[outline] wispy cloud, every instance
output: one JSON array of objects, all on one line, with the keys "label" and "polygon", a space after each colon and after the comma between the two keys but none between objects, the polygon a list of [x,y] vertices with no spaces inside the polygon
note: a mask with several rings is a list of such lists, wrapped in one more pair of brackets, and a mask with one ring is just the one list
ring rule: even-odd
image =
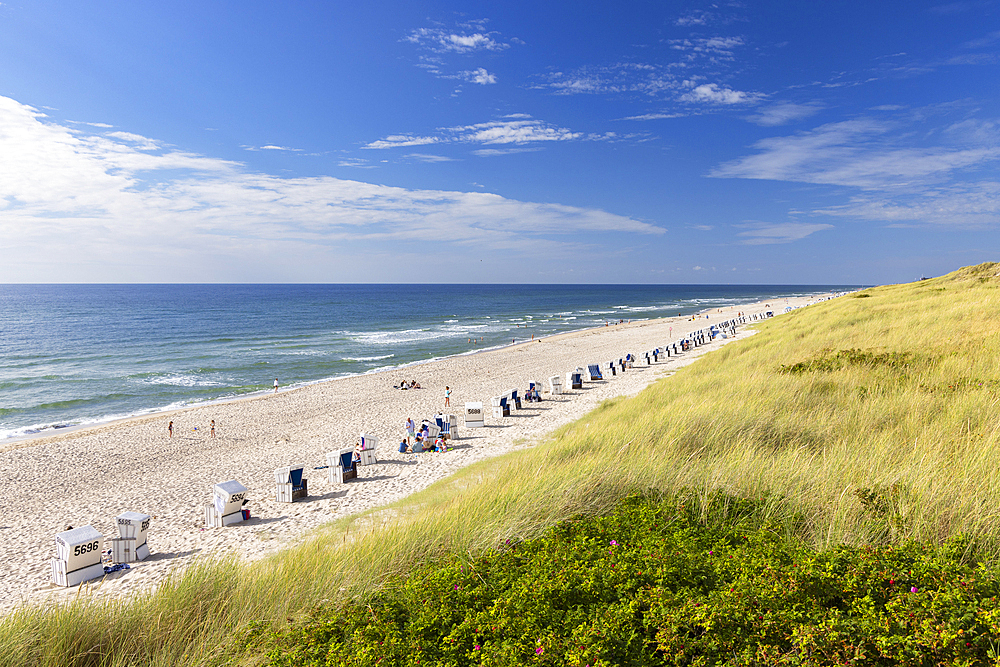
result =
[{"label": "wispy cloud", "polygon": [[803,104],[785,102],[773,104],[759,109],[756,113],[746,118],[754,123],[763,126],[778,126],[807,118],[821,111],[821,106],[815,103]]},{"label": "wispy cloud", "polygon": [[743,244],[755,245],[788,243],[802,239],[816,232],[834,228],[832,224],[818,223],[801,223],[797,222],[777,223],[761,223],[748,223],[735,226],[746,229],[738,234]]},{"label": "wispy cloud", "polygon": [[[51,120],[37,110],[7,98],[0,98],[0,155],[0,251],[7,257],[19,257],[20,268],[0,267],[0,281],[25,280],[24,265],[58,267],[63,280],[128,280],[133,269],[149,280],[188,280],[206,277],[210,267],[230,267],[229,280],[269,276],[265,267],[281,265],[297,276],[309,257],[319,266],[331,266],[332,257],[384,251],[396,242],[446,242],[488,252],[507,251],[510,260],[552,252],[583,251],[580,234],[625,233],[662,235],[664,229],[639,220],[602,211],[552,203],[522,202],[487,193],[405,189],[327,177],[285,178],[247,171],[242,164],[170,149],[142,150],[124,139],[84,133]],[[136,257],[143,258],[140,268],[129,269]]]},{"label": "wispy cloud", "polygon": [[675,25],[682,27],[697,26],[707,25],[713,18],[712,14],[708,12],[694,10],[696,11],[690,11],[675,19]]},{"label": "wispy cloud", "polygon": [[465,81],[481,85],[497,84],[497,79],[496,75],[490,73],[484,68],[480,67],[475,70],[468,71],[463,71],[459,73],[458,77]]},{"label": "wispy cloud", "polygon": [[680,96],[680,101],[684,102],[705,103],[723,105],[754,104],[765,96],[759,93],[739,91],[713,83],[694,86],[690,91]]},{"label": "wispy cloud", "polygon": [[367,149],[383,149],[399,147],[443,143],[514,144],[575,140],[589,137],[581,132],[576,132],[537,120],[518,116],[519,117],[449,128],[440,128],[438,135],[430,136],[392,135],[363,146]]},{"label": "wispy cloud", "polygon": [[907,186],[926,182],[930,179],[947,177],[953,171],[1000,159],[1000,147],[993,145],[942,145],[923,147],[903,145],[907,137],[891,135],[892,124],[867,118],[822,125],[816,129],[791,136],[765,139],[755,143],[756,154],[722,164],[711,172],[711,176],[789,181],[868,188],[881,188]]},{"label": "wispy cloud", "polygon": [[754,144],[755,153],[720,165],[710,172],[712,177],[760,179],[853,188],[861,192],[850,196],[848,203],[818,207],[813,213],[850,217],[893,224],[943,224],[973,226],[999,223],[995,164],[1000,160],[1000,122],[969,119],[917,131],[920,112],[896,120],[863,118],[823,125],[811,130],[788,136],[765,139]]},{"label": "wispy cloud", "polygon": [[[498,76],[481,66],[469,69],[468,60],[474,56],[494,56],[508,49],[514,44],[523,43],[517,38],[503,40],[498,32],[487,30],[486,19],[465,22],[451,28],[442,27],[422,28],[411,31],[402,41],[416,45],[420,52],[417,66],[441,79],[455,79],[479,85],[489,85],[498,83]],[[461,88],[453,92],[458,95]],[[465,66],[458,66],[459,61]]]},{"label": "wispy cloud", "polygon": [[[141,135],[127,132],[117,131],[108,133],[107,132],[106,136],[126,142],[130,144],[138,150],[150,151],[157,150],[161,147],[159,143]],[[104,125],[92,124],[97,127]]]},{"label": "wispy cloud", "polygon": [[479,149],[472,151],[473,154],[480,157],[490,157],[529,152],[536,152],[542,149],[539,147],[517,147],[519,148],[487,149]]},{"label": "wispy cloud", "polygon": [[437,137],[421,137],[409,135],[390,135],[382,139],[370,143],[362,147],[366,149],[381,149],[434,144],[442,140]]},{"label": "wispy cloud", "polygon": [[455,158],[445,156],[421,153],[410,153],[404,157],[422,162],[431,163],[449,162],[456,161]]},{"label": "wispy cloud", "polygon": [[467,54],[482,51],[502,51],[511,47],[511,42],[501,40],[499,32],[486,30],[487,20],[464,22],[452,29],[442,28],[422,28],[411,31],[403,40],[436,53],[451,53]]},{"label": "wispy cloud", "polygon": [[302,152],[302,149],[293,148],[270,144],[257,147],[255,146],[244,146],[243,149],[250,151],[270,151],[293,152]]}]

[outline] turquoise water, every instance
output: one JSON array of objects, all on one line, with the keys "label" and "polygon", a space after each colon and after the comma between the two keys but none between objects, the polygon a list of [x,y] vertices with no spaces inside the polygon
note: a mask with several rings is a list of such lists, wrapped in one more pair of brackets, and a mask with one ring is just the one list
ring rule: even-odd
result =
[{"label": "turquoise water", "polygon": [[506,345],[512,341],[599,326],[609,321],[657,318],[768,299],[846,290],[855,286],[519,285],[0,285],[0,440],[267,391],[277,377],[283,387],[385,369]]}]

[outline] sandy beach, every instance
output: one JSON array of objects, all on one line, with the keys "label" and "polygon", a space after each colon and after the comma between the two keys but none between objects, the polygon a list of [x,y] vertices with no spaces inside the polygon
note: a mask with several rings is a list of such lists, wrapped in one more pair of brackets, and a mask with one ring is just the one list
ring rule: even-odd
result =
[{"label": "sandy beach", "polygon": [[[293,390],[139,418],[39,439],[0,443],[0,468],[6,483],[0,502],[0,555],[9,565],[0,572],[0,609],[8,610],[20,604],[66,599],[81,594],[116,597],[154,586],[172,571],[203,555],[231,551],[253,559],[282,548],[320,524],[404,498],[473,462],[531,445],[554,429],[579,418],[608,398],[632,394],[732,339],[715,341],[678,357],[664,358],[648,367],[642,360],[632,369],[559,396],[548,395],[501,420],[487,413],[485,429],[465,429],[462,420],[464,402],[481,400],[488,411],[491,397],[539,380],[547,390],[549,377],[592,363],[605,364],[628,353],[640,354],[691,332],[745,313],[783,312],[830,295],[704,312],[699,319],[670,318],[604,327],[388,371],[338,379]],[[80,588],[59,588],[50,582],[49,559],[55,555],[53,536],[70,526],[92,525],[108,539],[116,535],[113,518],[127,509],[153,516],[149,536],[151,558]],[[447,453],[400,454],[397,450],[406,418],[429,418],[438,411],[459,415],[458,438]],[[204,529],[204,506],[210,502],[213,484],[235,478],[249,489],[251,520],[225,529]],[[331,486],[324,466],[327,451],[353,446],[362,431],[379,437],[378,464],[360,467],[358,480]],[[274,468],[293,463],[304,463],[311,496],[291,504],[275,502]],[[419,380],[422,389],[401,391],[392,387],[403,378]],[[452,387],[451,409],[444,408],[445,385]],[[752,324],[741,328],[737,338],[752,334]],[[215,420],[217,437],[209,437],[210,420]],[[168,435],[167,423],[174,422],[174,437]]]}]

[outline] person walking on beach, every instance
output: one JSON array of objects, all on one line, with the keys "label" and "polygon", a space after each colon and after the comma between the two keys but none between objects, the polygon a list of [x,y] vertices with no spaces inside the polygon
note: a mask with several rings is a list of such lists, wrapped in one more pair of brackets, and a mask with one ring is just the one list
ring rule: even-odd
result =
[{"label": "person walking on beach", "polygon": [[210,424],[210,437],[214,438],[216,437],[215,428],[215,420],[213,419]]},{"label": "person walking on beach", "polygon": [[449,386],[446,386],[444,403],[444,407],[450,407],[450,401],[451,393],[452,393]]},{"label": "person walking on beach", "polygon": [[173,421],[169,421],[168,427],[169,437],[173,437]]},{"label": "person walking on beach", "polygon": [[274,393],[276,394],[278,392],[279,384],[278,380],[279,379],[275,378],[273,388],[274,386]]}]

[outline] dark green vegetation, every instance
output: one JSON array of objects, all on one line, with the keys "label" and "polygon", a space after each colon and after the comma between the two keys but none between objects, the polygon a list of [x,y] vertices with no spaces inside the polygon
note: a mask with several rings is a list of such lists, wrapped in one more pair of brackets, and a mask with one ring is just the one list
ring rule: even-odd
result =
[{"label": "dark green vegetation", "polygon": [[475,558],[452,555],[390,582],[368,602],[355,601],[320,613],[299,627],[250,641],[257,651],[263,646],[273,667],[314,666],[439,665],[452,667],[490,665],[818,665],[982,665],[993,661],[1000,636],[1000,614],[996,598],[1000,584],[994,571],[964,563],[965,545],[957,538],[937,550],[913,543],[892,547],[841,547],[820,552],[784,535],[781,527],[759,520],[759,503],[714,494],[703,507],[691,494],[656,500],[636,495],[628,498],[610,515],[597,518],[578,517],[561,523],[537,539],[506,545]]}]

